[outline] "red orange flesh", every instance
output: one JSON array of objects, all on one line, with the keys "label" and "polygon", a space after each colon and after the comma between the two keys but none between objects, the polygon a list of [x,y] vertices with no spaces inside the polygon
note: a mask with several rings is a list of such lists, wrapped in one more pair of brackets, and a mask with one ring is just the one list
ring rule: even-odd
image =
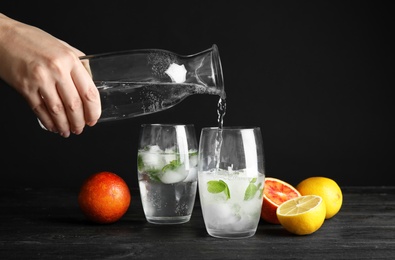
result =
[{"label": "red orange flesh", "polygon": [[276,214],[277,207],[289,199],[301,196],[299,192],[295,187],[288,183],[279,179],[271,177],[265,177],[264,196],[263,203],[262,205],[261,218],[270,223],[275,224],[280,224]]}]

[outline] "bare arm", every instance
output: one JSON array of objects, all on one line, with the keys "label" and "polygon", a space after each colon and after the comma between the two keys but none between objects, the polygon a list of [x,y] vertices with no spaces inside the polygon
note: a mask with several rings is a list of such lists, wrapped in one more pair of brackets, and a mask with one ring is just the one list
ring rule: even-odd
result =
[{"label": "bare arm", "polygon": [[14,20],[0,13],[0,77],[19,92],[26,100],[43,125],[50,131],[58,133],[64,137],[68,137],[70,133],[81,134],[85,125],[94,126],[101,115],[100,95],[94,84],[90,75],[84,67],[78,57],[85,54],[66,43],[37,28]]}]

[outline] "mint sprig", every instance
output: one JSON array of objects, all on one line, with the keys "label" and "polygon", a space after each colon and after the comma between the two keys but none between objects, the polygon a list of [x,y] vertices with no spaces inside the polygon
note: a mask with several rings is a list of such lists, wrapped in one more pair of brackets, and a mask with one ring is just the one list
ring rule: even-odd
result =
[{"label": "mint sprig", "polygon": [[160,176],[162,173],[168,170],[173,170],[179,167],[181,164],[182,163],[177,160],[174,160],[169,163],[170,164],[165,165],[162,169],[158,169],[151,167],[146,167],[144,163],[143,158],[139,153],[137,159],[137,163],[138,171],[140,172],[144,172],[148,175],[151,180],[158,181],[160,182],[161,181]]},{"label": "mint sprig", "polygon": [[207,188],[208,192],[213,193],[219,193],[224,192],[226,196],[227,199],[230,199],[230,191],[228,186],[225,181],[220,180],[218,181],[208,181],[207,184]]}]

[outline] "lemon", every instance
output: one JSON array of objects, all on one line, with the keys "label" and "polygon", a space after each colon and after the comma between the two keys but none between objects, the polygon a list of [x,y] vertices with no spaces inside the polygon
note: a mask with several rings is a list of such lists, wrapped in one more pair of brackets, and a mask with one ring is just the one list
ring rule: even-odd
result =
[{"label": "lemon", "polygon": [[316,195],[307,195],[294,198],[284,202],[278,207],[276,212],[278,220],[283,227],[288,231],[294,234],[299,235],[305,235],[312,234],[320,228],[324,222],[326,213],[325,203],[321,197]]},{"label": "lemon", "polygon": [[322,177],[310,177],[300,182],[295,188],[303,195],[317,195],[322,197],[325,203],[326,207],[326,219],[332,218],[335,215],[340,211],[343,201],[343,197],[341,189],[337,183],[332,179],[326,177]]}]

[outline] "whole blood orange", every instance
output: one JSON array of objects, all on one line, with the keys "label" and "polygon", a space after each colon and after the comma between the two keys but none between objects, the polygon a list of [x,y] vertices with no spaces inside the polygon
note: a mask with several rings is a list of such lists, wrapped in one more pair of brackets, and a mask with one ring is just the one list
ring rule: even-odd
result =
[{"label": "whole blood orange", "polygon": [[292,198],[301,196],[300,192],[294,187],[290,184],[286,182],[279,179],[270,177],[265,177],[264,195],[261,213],[261,218],[270,223],[275,224],[280,224],[276,212],[277,208],[284,202]]},{"label": "whole blood orange", "polygon": [[125,214],[129,207],[131,199],[130,191],[125,181],[119,176],[114,173],[104,171],[93,174],[87,178],[80,189],[78,197],[78,204],[84,215],[91,221],[102,224],[106,224],[115,222],[121,218]]}]

